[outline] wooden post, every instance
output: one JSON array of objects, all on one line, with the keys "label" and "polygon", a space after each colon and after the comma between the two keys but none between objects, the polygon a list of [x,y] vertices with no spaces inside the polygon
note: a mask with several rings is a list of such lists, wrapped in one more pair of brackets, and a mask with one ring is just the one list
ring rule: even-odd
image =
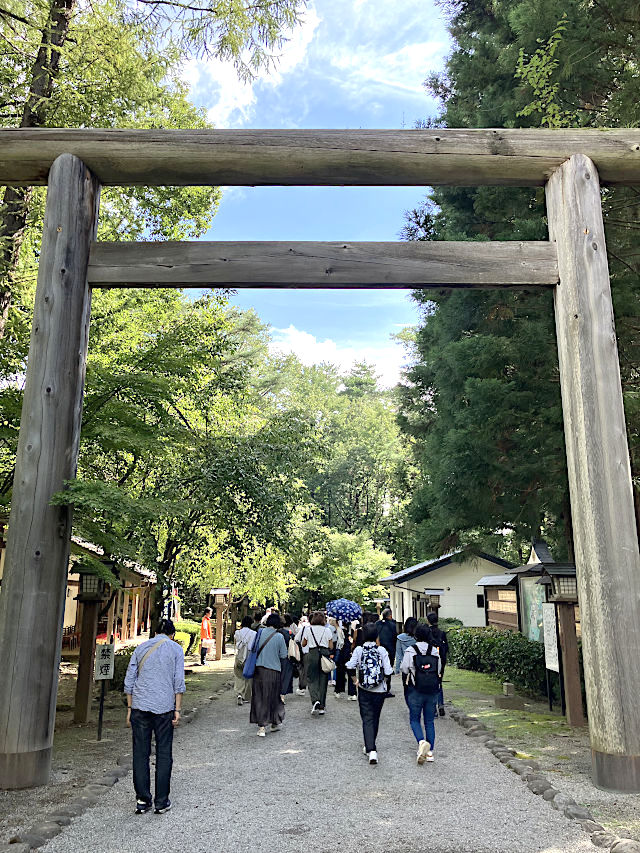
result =
[{"label": "wooden post", "polygon": [[76,475],[90,312],[90,294],[86,279],[90,242],[95,239],[100,184],[77,157],[65,154],[58,157],[51,167],[14,481],[6,558],[0,602],[0,657],[3,675],[0,696],[0,788],[19,788],[44,784],[49,780],[58,680],[63,616],[70,546],[71,514],[67,507],[51,506],[51,497]]},{"label": "wooden post", "polygon": [[640,624],[640,557],[635,522],[631,475],[601,205],[598,172],[590,159],[577,153],[550,177],[546,191],[550,238],[557,243],[560,282],[555,292],[555,312],[579,600],[582,619],[582,643],[595,785],[605,789],[640,792]]},{"label": "wooden post", "polygon": [[74,718],[75,723],[87,723],[90,718],[94,679],[94,660],[99,610],[102,605],[101,601],[84,601],[83,609],[78,671],[76,684]]},{"label": "wooden post", "polygon": [[216,604],[215,607],[216,612],[215,635],[215,661],[221,660],[222,656],[223,648],[224,622],[224,614],[225,604]]},{"label": "wooden post", "polygon": [[138,634],[139,612],[140,594],[140,590],[136,590],[133,601],[133,633],[134,639]]},{"label": "wooden post", "polygon": [[562,668],[564,680],[566,711],[566,718],[569,725],[576,726],[584,726],[586,722],[583,709],[578,649],[575,625],[574,604],[566,602],[556,602],[556,609],[560,642],[562,654]]}]

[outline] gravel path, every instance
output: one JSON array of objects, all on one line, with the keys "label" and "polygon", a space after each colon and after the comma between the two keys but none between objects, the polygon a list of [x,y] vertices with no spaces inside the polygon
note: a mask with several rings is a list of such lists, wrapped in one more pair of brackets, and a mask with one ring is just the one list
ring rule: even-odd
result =
[{"label": "gravel path", "polygon": [[104,802],[88,811],[41,850],[45,853],[145,853],[163,848],[199,853],[267,850],[271,853],[302,853],[334,847],[344,853],[537,853],[588,853],[595,850],[585,832],[537,797],[512,773],[447,717],[437,722],[436,763],[416,766],[414,744],[401,695],[384,703],[378,747],[381,764],[371,768],[363,755],[358,704],[330,697],[326,717],[311,718],[307,698],[288,696],[284,730],[259,740],[248,722],[248,707],[237,708],[232,691],[201,710],[198,719],[180,731],[175,743],[172,788],[173,810],[163,816],[133,814],[134,796],[130,774],[106,793]]}]

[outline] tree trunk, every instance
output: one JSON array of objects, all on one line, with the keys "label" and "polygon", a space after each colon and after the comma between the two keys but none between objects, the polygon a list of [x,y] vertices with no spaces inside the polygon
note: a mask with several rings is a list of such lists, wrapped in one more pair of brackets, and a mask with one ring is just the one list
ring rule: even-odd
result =
[{"label": "tree trunk", "polygon": [[[58,75],[61,50],[67,37],[72,13],[76,0],[53,0],[42,33],[40,46],[31,70],[31,81],[20,124],[21,128],[32,128],[44,126],[54,81]],[[11,305],[15,270],[27,220],[32,189],[7,187],[4,193],[0,217],[0,339],[3,335]]]}]

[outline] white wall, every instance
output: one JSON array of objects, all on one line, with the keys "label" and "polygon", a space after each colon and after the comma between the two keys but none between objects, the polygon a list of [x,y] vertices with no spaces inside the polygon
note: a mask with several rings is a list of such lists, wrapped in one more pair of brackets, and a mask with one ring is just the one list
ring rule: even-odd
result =
[{"label": "white wall", "polygon": [[[505,570],[481,557],[473,557],[459,563],[453,562],[439,568],[414,577],[408,581],[391,586],[393,617],[401,622],[412,614],[410,602],[408,598],[409,591],[423,594],[425,589],[443,589],[440,600],[441,606],[439,612],[440,618],[459,618],[466,627],[481,627],[485,625],[485,607],[477,607],[477,595],[483,593],[483,589],[474,585],[484,575],[500,573]],[[404,597],[403,607],[399,606]]]}]

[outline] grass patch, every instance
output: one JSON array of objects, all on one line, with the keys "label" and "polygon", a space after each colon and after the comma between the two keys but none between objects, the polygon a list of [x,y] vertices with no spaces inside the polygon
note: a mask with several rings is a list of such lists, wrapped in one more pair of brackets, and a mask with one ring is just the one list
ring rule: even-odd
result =
[{"label": "grass patch", "polygon": [[476,693],[483,693],[491,695],[497,695],[502,693],[502,683],[496,678],[489,674],[476,672],[469,670],[460,669],[454,666],[447,666],[445,673],[444,684],[444,688],[446,692],[462,691]]}]

